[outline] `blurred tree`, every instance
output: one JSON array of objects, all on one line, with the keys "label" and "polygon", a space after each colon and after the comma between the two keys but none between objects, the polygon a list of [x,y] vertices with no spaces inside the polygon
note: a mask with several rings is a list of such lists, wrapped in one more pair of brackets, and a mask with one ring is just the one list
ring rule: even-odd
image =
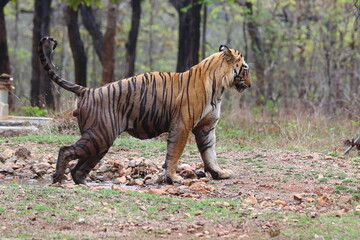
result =
[{"label": "blurred tree", "polygon": [[178,13],[179,17],[179,28],[178,51],[178,58],[176,71],[181,72],[186,71],[194,65],[198,63],[199,59],[200,32],[200,24],[201,20],[200,13],[202,5],[202,2],[195,0],[170,0],[170,3],[174,6]]},{"label": "blurred tree", "polygon": [[75,70],[75,83],[83,86],[87,86],[87,58],[83,43],[81,39],[79,28],[78,19],[78,10],[74,10],[69,4],[66,8],[66,20],[70,45],[73,57]]},{"label": "blurred tree", "polygon": [[109,0],[108,8],[107,23],[106,31],[104,35],[104,42],[107,44],[103,44],[103,68],[101,85],[104,85],[113,81],[114,80],[115,58],[115,42],[116,26],[118,11],[118,1]]},{"label": "blurred tree", "polygon": [[92,38],[94,48],[97,55],[101,63],[103,63],[103,49],[104,37],[101,31],[100,26],[97,21],[93,12],[92,6],[88,6],[84,4],[81,4],[79,8],[80,8],[80,12],[82,17],[82,21],[85,27],[91,36]]},{"label": "blurred tree", "polygon": [[51,82],[49,79],[40,62],[38,54],[38,45],[41,37],[49,35],[50,26],[51,0],[35,0],[34,14],[33,21],[33,31],[32,54],[32,66],[31,89],[31,106],[37,106],[43,108],[43,107],[54,108],[54,103],[52,91]]},{"label": "blurred tree", "polygon": [[141,13],[141,0],[131,0],[132,13],[131,22],[131,28],[129,32],[128,39],[126,43],[126,64],[127,66],[125,72],[125,77],[130,77],[134,75],[135,69],[136,51],[137,41],[140,23]]},{"label": "blurred tree", "polygon": [[[10,64],[9,53],[8,55],[7,35],[6,26],[5,21],[4,8],[9,1],[10,0],[0,0],[0,74],[4,73],[11,74]],[[14,111],[13,102],[13,95],[9,93],[8,100],[10,111]]]},{"label": "blurred tree", "polygon": [[10,0],[0,0],[0,57],[0,74],[5,73],[10,74],[10,63],[8,51],[7,41],[7,37],[6,26],[5,21],[4,8],[9,1]]}]

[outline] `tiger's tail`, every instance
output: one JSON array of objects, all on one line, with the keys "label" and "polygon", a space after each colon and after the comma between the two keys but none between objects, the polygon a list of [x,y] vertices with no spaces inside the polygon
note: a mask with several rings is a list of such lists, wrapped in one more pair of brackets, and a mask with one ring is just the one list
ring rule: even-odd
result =
[{"label": "tiger's tail", "polygon": [[57,40],[51,37],[42,37],[40,41],[38,47],[38,51],[40,59],[41,62],[45,70],[52,81],[53,81],[58,85],[66,90],[70,91],[74,93],[79,96],[86,88],[82,86],[69,82],[66,80],[62,78],[55,73],[50,66],[48,61],[46,57],[45,58],[45,53],[43,49],[43,43],[46,41],[50,41],[54,43],[51,54],[53,52],[57,46]]}]

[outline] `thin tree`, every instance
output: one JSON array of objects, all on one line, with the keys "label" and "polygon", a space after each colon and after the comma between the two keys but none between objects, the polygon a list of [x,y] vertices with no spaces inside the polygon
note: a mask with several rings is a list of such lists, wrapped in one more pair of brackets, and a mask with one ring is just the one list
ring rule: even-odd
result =
[{"label": "thin tree", "polygon": [[132,11],[131,28],[129,32],[128,39],[126,43],[126,61],[127,67],[125,75],[125,77],[129,77],[134,75],[135,70],[136,50],[137,41],[140,23],[141,13],[141,0],[132,0],[131,3]]},{"label": "thin tree", "polygon": [[[0,0],[0,57],[0,74],[4,73],[11,74],[10,63],[9,55],[8,53],[7,38],[7,34],[5,20],[4,8],[9,1],[10,0]],[[12,94],[9,94],[8,101],[10,110],[13,110],[13,99]]]},{"label": "thin tree", "polygon": [[199,59],[200,33],[200,28],[201,18],[200,13],[202,5],[202,1],[194,0],[170,0],[170,3],[174,6],[178,13],[179,17],[179,30],[178,49],[177,72],[182,72],[187,70],[194,65],[198,63]]},{"label": "thin tree", "polygon": [[93,46],[101,64],[103,64],[103,49],[104,37],[100,29],[100,26],[97,21],[93,11],[92,6],[88,6],[82,3],[79,7],[82,19],[83,24],[91,36],[93,41]]},{"label": "thin tree", "polygon": [[66,20],[70,45],[73,57],[75,70],[75,82],[82,86],[87,86],[87,58],[83,42],[82,42],[79,29],[78,18],[78,10],[74,10],[71,6],[66,6]]},{"label": "thin tree", "polygon": [[46,107],[54,109],[54,103],[52,91],[51,82],[49,79],[40,62],[37,49],[41,37],[49,35],[50,25],[51,0],[35,0],[35,6],[33,22],[33,31],[32,54],[32,66],[31,89],[31,106]]},{"label": "thin tree", "polygon": [[106,42],[107,43],[103,45],[103,68],[101,85],[104,85],[113,81],[114,77],[115,61],[115,44],[116,24],[118,12],[118,3],[111,0],[109,0],[108,10],[107,23],[106,31],[104,35],[104,42]]}]

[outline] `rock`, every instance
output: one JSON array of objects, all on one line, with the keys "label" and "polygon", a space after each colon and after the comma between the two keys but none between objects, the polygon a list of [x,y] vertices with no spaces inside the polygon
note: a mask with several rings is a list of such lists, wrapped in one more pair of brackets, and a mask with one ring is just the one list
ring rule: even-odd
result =
[{"label": "rock", "polygon": [[114,183],[111,187],[112,190],[116,190],[117,191],[121,190],[121,187],[115,184]]},{"label": "rock", "polygon": [[358,213],[360,213],[360,205],[357,205],[355,208],[355,212]]},{"label": "rock", "polygon": [[200,169],[194,171],[195,175],[196,173],[197,178],[206,178],[206,173],[202,170],[198,170]]},{"label": "rock", "polygon": [[262,201],[260,204],[261,207],[266,208],[272,206],[272,203],[271,203],[267,201]]},{"label": "rock", "polygon": [[182,164],[180,164],[177,170],[179,172],[180,172],[184,170],[195,171],[195,169],[188,164],[184,163]]},{"label": "rock", "polygon": [[341,196],[339,200],[340,203],[345,204],[351,203],[353,201],[353,197],[351,196]]},{"label": "rock", "polygon": [[163,195],[166,191],[166,189],[151,188],[148,190],[148,193],[158,195]]},{"label": "rock", "polygon": [[0,153],[0,161],[3,162],[7,159],[13,156],[14,152],[13,150],[9,149],[5,149],[4,151]]},{"label": "rock", "polygon": [[31,170],[35,173],[40,176],[46,174],[48,169],[52,166],[48,163],[46,162],[40,162],[42,163],[37,163],[31,166]]},{"label": "rock", "polygon": [[287,204],[285,201],[279,200],[275,200],[274,203],[279,206],[285,207]]},{"label": "rock", "polygon": [[320,198],[317,199],[317,204],[322,205],[320,206],[329,205],[333,202],[332,201],[328,196],[327,194],[323,194]]},{"label": "rock", "polygon": [[22,147],[18,148],[15,152],[15,156],[16,156],[21,159],[27,159],[31,157],[31,151],[24,147]]},{"label": "rock", "polygon": [[338,164],[339,167],[346,167],[348,165],[344,164],[346,163],[340,162]]},{"label": "rock", "polygon": [[212,186],[207,186],[205,182],[196,182],[192,184],[189,187],[190,190],[194,192],[197,192],[204,193],[212,192],[216,189]]},{"label": "rock", "polygon": [[113,166],[113,164],[104,164],[102,165],[101,165],[97,171],[98,173],[102,173],[107,172],[112,170]]},{"label": "rock", "polygon": [[5,159],[5,163],[14,163],[19,159],[15,156],[12,156],[6,160]]},{"label": "rock", "polygon": [[187,169],[183,169],[185,170],[182,170],[179,174],[181,177],[186,178],[194,179],[198,177],[197,176],[194,172],[194,171]]},{"label": "rock", "polygon": [[133,186],[144,186],[144,183],[142,179],[134,179],[130,180],[130,182],[126,185]]},{"label": "rock", "polygon": [[316,212],[311,212],[310,215],[311,218],[315,218],[319,216],[320,215]]},{"label": "rock", "polygon": [[127,182],[127,180],[125,176],[121,176],[123,177],[119,177],[114,180],[114,184],[115,183],[123,184]]},{"label": "rock", "polygon": [[2,173],[12,174],[14,171],[15,170],[11,167],[13,167],[13,163],[9,162],[10,163],[6,163],[1,166],[0,171]]},{"label": "rock", "polygon": [[249,204],[254,205],[258,203],[257,199],[253,196],[251,196],[247,198],[242,201],[242,203],[247,204]]},{"label": "rock", "polygon": [[314,202],[315,202],[315,199],[311,197],[309,197],[305,199],[306,201],[307,202],[311,202],[309,203]]},{"label": "rock", "polygon": [[294,200],[301,202],[302,202],[303,198],[301,194],[296,194],[292,197],[294,197]]}]

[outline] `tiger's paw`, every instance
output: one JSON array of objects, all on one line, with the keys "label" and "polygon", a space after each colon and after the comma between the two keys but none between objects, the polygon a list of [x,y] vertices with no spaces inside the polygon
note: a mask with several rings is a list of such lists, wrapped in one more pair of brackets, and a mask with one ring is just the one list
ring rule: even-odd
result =
[{"label": "tiger's paw", "polygon": [[177,184],[182,184],[184,180],[181,176],[177,175],[173,175],[173,176],[166,175],[166,182],[170,184],[179,183]]},{"label": "tiger's paw", "polygon": [[57,173],[54,173],[52,177],[53,179],[53,184],[58,183],[60,183],[61,185],[63,178],[64,180],[64,175],[61,175]]},{"label": "tiger's paw", "polygon": [[213,171],[209,171],[213,179],[217,180],[224,179],[228,179],[233,177],[234,175],[233,171],[224,169],[223,170]]}]

